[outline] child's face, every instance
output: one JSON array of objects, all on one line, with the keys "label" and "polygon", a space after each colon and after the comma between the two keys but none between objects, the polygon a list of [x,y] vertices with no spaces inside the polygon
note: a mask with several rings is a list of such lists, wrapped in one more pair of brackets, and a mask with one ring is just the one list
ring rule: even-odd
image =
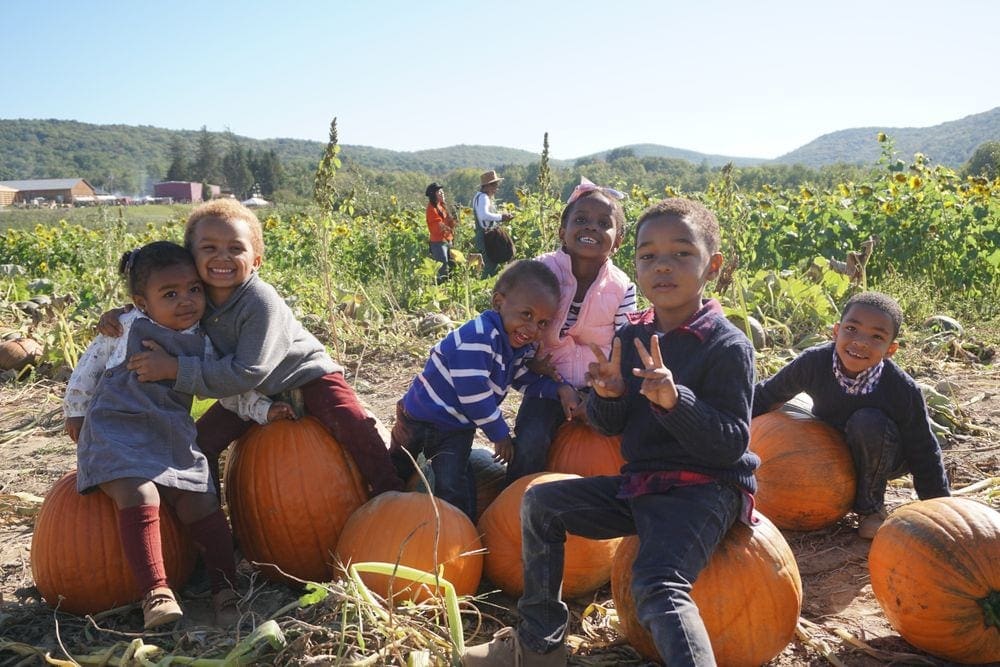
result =
[{"label": "child's face", "polygon": [[836,352],[848,376],[854,377],[879,363],[883,358],[892,356],[898,348],[898,343],[894,341],[892,317],[880,310],[866,304],[854,304],[843,316],[840,322],[834,325],[835,346]]},{"label": "child's face", "polygon": [[154,321],[161,325],[177,331],[183,331],[198,323],[205,311],[206,297],[202,282],[195,267],[189,264],[180,264],[153,271],[147,280],[144,294],[133,294],[133,303]]},{"label": "child's face", "polygon": [[698,228],[681,217],[668,215],[648,218],[640,228],[636,241],[635,257],[637,282],[644,296],[652,303],[660,326],[670,328],[681,324],[699,309],[705,284],[716,276],[722,264],[722,254],[710,252]]},{"label": "child's face", "polygon": [[261,258],[254,249],[250,226],[244,221],[239,219],[227,220],[216,218],[205,218],[198,222],[192,236],[191,251],[194,257],[198,272],[205,284],[209,296],[215,304],[222,304],[261,264]]},{"label": "child's face", "polygon": [[615,224],[611,202],[602,194],[593,194],[577,199],[570,211],[565,224],[559,228],[559,237],[570,257],[606,259],[613,254],[620,244]]},{"label": "child's face", "polygon": [[500,314],[504,329],[513,347],[518,348],[531,344],[539,340],[543,331],[551,322],[558,307],[558,300],[546,290],[537,284],[523,282],[505,293],[493,292],[493,306]]}]

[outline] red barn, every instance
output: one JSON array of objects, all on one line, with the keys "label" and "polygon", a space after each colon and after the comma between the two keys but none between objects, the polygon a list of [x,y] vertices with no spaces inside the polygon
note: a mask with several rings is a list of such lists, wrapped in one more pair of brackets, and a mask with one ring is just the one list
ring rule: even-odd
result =
[{"label": "red barn", "polygon": [[210,199],[219,196],[221,188],[217,185],[208,185],[209,192],[204,194],[202,184],[197,182],[173,181],[168,181],[154,184],[154,197],[170,197],[176,202],[200,202],[206,198]]}]

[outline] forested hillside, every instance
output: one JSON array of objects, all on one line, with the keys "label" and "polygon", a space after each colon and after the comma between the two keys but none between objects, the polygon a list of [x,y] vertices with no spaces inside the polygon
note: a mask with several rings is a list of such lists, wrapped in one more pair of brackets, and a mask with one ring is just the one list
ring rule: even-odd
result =
[{"label": "forested hillside", "polygon": [[[255,189],[284,200],[310,199],[314,172],[324,149],[323,142],[284,138],[254,139],[229,133],[189,130],[171,130],[149,126],[95,125],[75,121],[12,119],[0,121],[0,180],[82,177],[106,192],[137,195],[151,193],[153,183],[163,179],[198,180],[224,185],[241,194]],[[970,159],[977,146],[987,141],[1000,139],[1000,107],[987,112],[928,128],[859,128],[830,133],[776,160],[715,155],[653,144],[624,146],[570,160],[550,160],[549,165],[556,172],[552,185],[560,190],[584,171],[588,177],[658,189],[667,185],[684,191],[703,188],[710,174],[729,162],[740,169],[736,182],[752,188],[766,182],[779,187],[809,181],[822,183],[844,178],[846,170],[871,168],[881,153],[876,137],[880,131],[890,135],[898,154],[907,160],[920,151],[937,164],[958,167]],[[341,158],[345,166],[340,186],[349,189],[376,188],[418,198],[428,178],[461,186],[460,193],[476,186],[477,175],[482,169],[503,169],[508,178],[500,195],[510,197],[517,186],[535,181],[541,152],[482,145],[463,145],[409,152],[354,145],[341,145]]]},{"label": "forested hillside", "polygon": [[801,164],[814,167],[836,163],[859,164],[871,164],[879,157],[879,146],[872,140],[881,131],[894,139],[896,150],[905,158],[910,158],[916,153],[922,153],[936,163],[957,168],[968,161],[978,146],[987,141],[1000,140],[1000,106],[989,111],[930,127],[916,128],[871,127],[847,129],[824,135],[793,151],[778,158],[776,162],[787,164]]}]

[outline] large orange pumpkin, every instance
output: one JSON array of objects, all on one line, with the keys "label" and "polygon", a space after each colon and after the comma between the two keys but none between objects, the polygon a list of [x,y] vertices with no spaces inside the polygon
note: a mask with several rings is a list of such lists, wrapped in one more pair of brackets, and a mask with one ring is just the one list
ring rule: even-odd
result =
[{"label": "large orange pumpkin", "polygon": [[[477,521],[485,509],[499,494],[504,487],[506,476],[506,465],[494,459],[492,451],[481,447],[474,447],[470,453],[469,462],[472,468],[476,484],[476,515]],[[408,481],[406,487],[407,491],[415,491],[426,492],[427,490],[419,474],[414,472]],[[434,474],[430,463],[421,458],[421,470],[428,481],[433,485],[434,479]]]},{"label": "large orange pumpkin", "polygon": [[606,436],[597,432],[590,426],[577,420],[572,420],[560,426],[549,450],[546,466],[547,471],[567,473],[583,476],[617,475],[624,463],[620,448],[621,436]]},{"label": "large orange pumpkin", "polygon": [[[487,553],[484,564],[484,572],[491,581],[512,598],[520,596],[524,589],[523,568],[521,553],[522,543],[520,512],[521,501],[527,489],[535,485],[561,480],[579,478],[579,475],[560,473],[538,473],[520,478],[507,487],[484,512],[478,524]],[[574,598],[592,592],[609,581],[612,558],[621,539],[593,540],[568,533],[564,549],[563,598]]]},{"label": "large orange pumpkin", "polygon": [[361,476],[352,458],[315,418],[307,416],[297,420],[282,420],[263,426],[254,426],[235,444],[226,466],[225,487],[234,533],[246,558],[258,564],[266,575],[273,580],[289,582],[281,572],[300,579],[322,582],[331,580],[335,573],[334,552],[342,529],[351,514],[367,500],[367,493]]},{"label": "large orange pumpkin", "polygon": [[964,664],[1000,664],[1000,517],[996,510],[970,499],[947,497],[910,503],[896,510],[879,529],[872,543],[868,558],[872,589],[890,624],[911,644],[939,657]]},{"label": "large orange pumpkin", "polygon": [[848,448],[840,432],[814,417],[780,410],[763,414],[751,420],[750,449],[760,456],[762,463],[756,474],[758,488],[755,498],[757,508],[780,528],[801,531],[815,530],[827,527],[837,522],[851,509],[855,497],[856,480],[853,462]]},{"label": "large orange pumpkin", "polygon": [[[427,572],[437,572],[440,565],[444,567],[443,577],[453,585],[459,595],[473,595],[479,586],[483,567],[482,545],[475,527],[465,513],[450,503],[425,493],[389,491],[376,496],[354,512],[341,532],[336,554],[342,564],[370,561],[401,564]],[[416,585],[405,579],[394,579],[383,575],[363,573],[362,578],[369,587],[388,600],[391,593],[420,601],[431,595],[436,587],[430,584]]]},{"label": "large orange pumpkin", "polygon": [[[140,600],[142,594],[135,582],[122,550],[116,509],[113,500],[99,490],[82,496],[76,490],[76,471],[72,471],[56,482],[46,495],[36,519],[31,545],[31,569],[35,584],[48,604],[63,611],[80,615],[95,613]],[[195,561],[195,551],[190,538],[168,506],[160,505],[160,524],[163,559],[169,583],[175,590],[184,584],[192,572]]]},{"label": "large orange pumpkin", "polygon": [[[716,661],[720,667],[757,667],[778,655],[793,638],[801,609],[802,586],[794,555],[778,529],[761,515],[761,521],[752,528],[740,522],[735,524],[717,548],[709,563],[694,583],[692,594],[710,637]],[[661,660],[652,638],[639,622],[631,589],[633,563],[637,554],[639,542],[635,535],[624,539],[615,556],[611,579],[612,593],[621,629],[629,643],[641,654],[654,661]]]}]

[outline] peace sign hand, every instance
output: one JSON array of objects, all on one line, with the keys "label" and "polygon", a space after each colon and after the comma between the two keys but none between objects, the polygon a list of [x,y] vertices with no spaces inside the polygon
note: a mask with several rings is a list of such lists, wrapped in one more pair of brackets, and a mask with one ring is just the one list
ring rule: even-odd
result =
[{"label": "peace sign hand", "polygon": [[603,398],[618,398],[624,394],[626,387],[621,372],[621,342],[619,338],[615,337],[612,344],[610,359],[606,358],[601,348],[594,343],[590,343],[590,347],[597,361],[590,362],[586,376],[587,385],[592,387],[597,395]]},{"label": "peace sign hand", "polygon": [[653,334],[650,340],[650,351],[637,337],[634,341],[640,358],[644,364],[644,368],[633,368],[633,374],[638,377],[644,378],[639,391],[651,402],[656,404],[667,410],[673,409],[680,398],[670,370],[663,364],[658,335]]}]

